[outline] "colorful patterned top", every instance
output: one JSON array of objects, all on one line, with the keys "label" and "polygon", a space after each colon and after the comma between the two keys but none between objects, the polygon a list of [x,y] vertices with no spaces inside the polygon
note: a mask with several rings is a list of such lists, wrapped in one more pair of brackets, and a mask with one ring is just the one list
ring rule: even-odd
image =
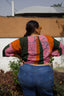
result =
[{"label": "colorful patterned top", "polygon": [[21,56],[21,57],[26,63],[31,64],[44,64],[45,62],[45,64],[49,62],[50,58],[50,55],[55,56],[61,56],[59,55],[64,54],[64,45],[63,44],[52,37],[48,35],[39,35],[37,36],[31,36],[18,38],[18,39],[12,42],[6,46],[3,50],[3,56],[14,56],[12,55],[17,54]]}]

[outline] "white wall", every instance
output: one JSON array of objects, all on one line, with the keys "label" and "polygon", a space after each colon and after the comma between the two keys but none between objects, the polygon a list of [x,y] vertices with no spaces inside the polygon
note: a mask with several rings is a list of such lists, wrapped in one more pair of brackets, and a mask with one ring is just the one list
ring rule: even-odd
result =
[{"label": "white wall", "polygon": [[[3,69],[5,72],[10,70],[8,63],[9,65],[9,61],[17,60],[17,58],[15,57],[3,57],[2,55],[2,51],[5,46],[11,42],[17,39],[18,38],[0,38],[0,69]],[[64,66],[64,54],[63,56],[55,57],[54,56],[53,67],[56,67],[61,66],[59,67],[63,66]],[[63,38],[58,37],[54,39],[58,39],[56,40],[61,41],[63,44],[64,46],[64,38]]]},{"label": "white wall", "polygon": [[[54,67],[64,67],[64,55],[58,57],[54,57],[53,66]],[[64,45],[64,37],[55,37],[55,39],[59,41]]]},{"label": "white wall", "polygon": [[5,46],[11,42],[17,39],[18,38],[0,38],[0,57],[2,57],[2,51]]},{"label": "white wall", "polygon": [[0,38],[0,69],[3,69],[5,72],[10,70],[8,63],[9,65],[9,61],[12,61],[18,59],[15,57],[3,57],[2,55],[2,51],[5,46],[11,42],[17,39],[18,38]]}]

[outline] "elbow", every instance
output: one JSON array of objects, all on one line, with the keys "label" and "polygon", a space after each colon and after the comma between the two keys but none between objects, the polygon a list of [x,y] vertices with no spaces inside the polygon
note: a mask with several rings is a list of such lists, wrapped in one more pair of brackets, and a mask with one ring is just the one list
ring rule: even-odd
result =
[{"label": "elbow", "polygon": [[2,55],[4,58],[5,56],[5,50],[3,48]]},{"label": "elbow", "polygon": [[3,57],[9,57],[10,56],[8,51],[8,47],[7,49],[4,49],[2,53]]}]

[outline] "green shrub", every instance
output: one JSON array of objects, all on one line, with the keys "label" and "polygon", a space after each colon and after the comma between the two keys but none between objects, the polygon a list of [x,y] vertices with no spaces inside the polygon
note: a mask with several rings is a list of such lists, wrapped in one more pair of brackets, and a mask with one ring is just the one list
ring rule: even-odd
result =
[{"label": "green shrub", "polygon": [[15,85],[19,84],[18,77],[19,68],[21,61],[19,58],[17,61],[11,61],[10,60],[9,65],[13,74],[13,78],[15,83]]},{"label": "green shrub", "polygon": [[50,58],[49,62],[52,63],[54,60],[54,58]]},{"label": "green shrub", "polygon": [[54,96],[64,96],[64,73],[60,72],[54,70],[54,89],[53,87],[54,92]]},{"label": "green shrub", "polygon": [[23,93],[19,84],[15,85],[15,83],[13,79],[13,72],[11,71],[4,73],[4,71],[2,70],[0,70],[0,96],[23,96]]}]

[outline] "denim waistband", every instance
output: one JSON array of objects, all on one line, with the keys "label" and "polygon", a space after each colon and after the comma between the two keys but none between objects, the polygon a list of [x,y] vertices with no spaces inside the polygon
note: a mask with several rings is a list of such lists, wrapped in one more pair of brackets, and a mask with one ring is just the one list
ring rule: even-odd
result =
[{"label": "denim waistband", "polygon": [[49,65],[41,66],[32,65],[32,64],[23,63],[23,65],[19,67],[25,70],[32,70],[30,69],[36,70],[40,69],[45,70],[47,70],[51,68],[52,69]]}]

